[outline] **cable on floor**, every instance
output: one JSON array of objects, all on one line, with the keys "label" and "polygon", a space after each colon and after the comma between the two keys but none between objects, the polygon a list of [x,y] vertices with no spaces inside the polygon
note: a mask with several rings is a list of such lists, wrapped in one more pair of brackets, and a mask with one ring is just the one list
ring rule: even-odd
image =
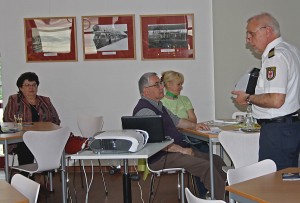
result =
[{"label": "cable on floor", "polygon": [[[140,184],[140,179],[138,179],[138,184],[140,191],[140,196],[142,203],[144,203],[143,196],[142,188]],[[138,169],[137,171],[136,165],[137,165],[135,160],[133,160],[134,162],[134,166],[133,164],[136,173],[137,175],[138,176],[139,176]]]},{"label": "cable on floor", "polygon": [[81,161],[83,170],[85,177],[87,189],[86,194],[86,198],[85,203],[88,203],[88,196],[91,185],[93,180],[94,174],[93,162],[92,160],[90,161],[91,165],[91,172],[92,172],[90,183],[88,184],[87,176],[84,165],[84,161],[82,159]]}]

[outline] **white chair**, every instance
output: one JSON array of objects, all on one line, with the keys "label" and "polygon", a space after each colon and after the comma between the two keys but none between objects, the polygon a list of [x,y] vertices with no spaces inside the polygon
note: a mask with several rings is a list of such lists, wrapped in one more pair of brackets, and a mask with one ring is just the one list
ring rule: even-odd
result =
[{"label": "white chair", "polygon": [[[273,160],[267,159],[256,163],[245,166],[239,168],[233,169],[228,170],[227,175],[228,186],[229,185],[236,184],[241,182],[255,178],[261,176],[271,173],[276,172],[277,168],[275,163]],[[235,202],[234,200],[230,199],[230,202],[231,203]],[[230,198],[230,194],[229,197]]]},{"label": "white chair", "polygon": [[[96,133],[102,131],[103,126],[104,122],[103,116],[96,116],[82,115],[77,118],[77,123],[82,136],[88,138],[93,138]],[[101,174],[104,187],[106,195],[108,194],[106,184],[101,166],[101,164],[100,160],[98,160],[100,172]],[[79,162],[80,166],[81,169],[81,162]],[[81,177],[82,179],[82,174]]]},{"label": "white chair", "polygon": [[79,116],[77,119],[77,123],[82,136],[88,138],[94,137],[95,133],[99,132],[101,131],[103,127],[104,121],[102,116],[91,116],[86,115],[82,116]]},{"label": "white chair", "polygon": [[229,157],[232,161],[235,168],[237,168],[248,165],[258,162],[259,146],[259,141],[260,133],[246,133],[235,131],[221,131],[218,137],[221,144],[227,153]]},{"label": "white chair", "polygon": [[182,203],[184,203],[184,179],[185,169],[183,168],[170,168],[154,171],[149,168],[149,170],[151,173],[150,188],[149,199],[149,203],[150,203],[153,195],[155,178],[156,176],[160,176],[164,174],[171,174],[178,173],[178,182],[177,186],[178,190],[178,199],[181,200]]},{"label": "white chair", "polygon": [[187,200],[188,203],[226,203],[225,201],[219,200],[209,200],[201,199],[193,195],[188,188],[185,188],[185,193]]},{"label": "white chair", "polygon": [[[11,169],[29,173],[30,176],[35,173],[48,172],[60,168],[60,163],[63,150],[69,137],[69,130],[66,126],[65,128],[61,128],[56,130],[50,131],[26,131],[23,136],[23,140],[24,142],[32,153],[34,157],[36,162],[31,164],[22,165],[16,166],[12,166]],[[50,179],[50,191],[52,191],[52,184],[51,175],[49,175]]]},{"label": "white chair", "polygon": [[239,168],[233,169],[228,170],[227,174],[228,184],[230,185],[245,181],[251,179],[268,174],[276,171],[277,169],[276,165],[274,161],[269,159],[267,159],[256,163],[245,166]]},{"label": "white chair", "polygon": [[186,172],[184,168],[167,168],[159,170],[153,170],[149,167],[148,162],[146,162],[148,170],[151,172],[150,188],[149,197],[149,203],[151,202],[153,196],[155,177],[160,176],[164,174],[172,174],[177,173],[178,175],[178,182],[177,186],[178,190],[178,199],[182,201],[180,202],[183,203],[185,202],[184,195],[184,175]]},{"label": "white chair", "polygon": [[15,174],[12,178],[11,183],[12,186],[26,197],[29,199],[29,203],[36,203],[37,201],[40,188],[40,184],[27,178],[24,176],[19,174]]}]

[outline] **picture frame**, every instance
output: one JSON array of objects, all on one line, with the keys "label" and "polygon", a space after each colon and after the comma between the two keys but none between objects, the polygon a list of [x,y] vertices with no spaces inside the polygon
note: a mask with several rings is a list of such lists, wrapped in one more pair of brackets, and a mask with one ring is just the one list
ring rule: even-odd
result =
[{"label": "picture frame", "polygon": [[141,30],[142,60],[175,59],[195,59],[194,38],[194,14],[168,14],[164,15],[140,15]]},{"label": "picture frame", "polygon": [[132,59],[136,59],[135,46],[135,15],[131,14],[127,14],[125,15],[111,15],[89,16],[82,16],[82,26],[83,46],[84,60],[107,60]]},{"label": "picture frame", "polygon": [[26,62],[49,62],[72,61],[77,61],[77,54],[76,31],[76,17],[50,17],[28,18],[24,18],[25,45],[26,53]]}]

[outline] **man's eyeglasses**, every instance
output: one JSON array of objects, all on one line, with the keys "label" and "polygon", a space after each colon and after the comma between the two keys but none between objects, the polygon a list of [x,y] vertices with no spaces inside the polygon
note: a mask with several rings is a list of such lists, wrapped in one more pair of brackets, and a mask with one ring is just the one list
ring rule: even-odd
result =
[{"label": "man's eyeglasses", "polygon": [[22,86],[27,88],[32,87],[37,87],[37,84],[23,84]]},{"label": "man's eyeglasses", "polygon": [[153,87],[160,88],[160,86],[164,86],[163,82],[161,80],[160,82],[156,82],[154,85],[146,86],[145,88]]},{"label": "man's eyeglasses", "polygon": [[267,28],[267,26],[263,26],[256,29],[257,30],[250,32],[252,31],[247,31],[246,34],[246,38],[249,39],[251,37],[255,37],[256,33],[260,30],[266,28]]}]

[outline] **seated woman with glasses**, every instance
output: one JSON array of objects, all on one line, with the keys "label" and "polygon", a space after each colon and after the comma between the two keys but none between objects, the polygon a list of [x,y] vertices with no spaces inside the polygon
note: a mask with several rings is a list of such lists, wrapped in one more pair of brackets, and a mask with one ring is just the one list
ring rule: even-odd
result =
[{"label": "seated woman with glasses", "polygon": [[[60,124],[60,120],[56,110],[52,104],[49,97],[41,96],[37,94],[39,83],[38,77],[35,73],[31,72],[24,72],[18,79],[16,84],[18,88],[18,93],[10,96],[7,104],[4,111],[3,120],[5,122],[15,122],[15,115],[22,116],[22,122],[51,122],[58,125]],[[10,145],[9,151],[14,151],[18,156],[18,161],[20,165],[26,164],[33,163],[34,159],[33,155],[23,142],[15,145]]]}]

